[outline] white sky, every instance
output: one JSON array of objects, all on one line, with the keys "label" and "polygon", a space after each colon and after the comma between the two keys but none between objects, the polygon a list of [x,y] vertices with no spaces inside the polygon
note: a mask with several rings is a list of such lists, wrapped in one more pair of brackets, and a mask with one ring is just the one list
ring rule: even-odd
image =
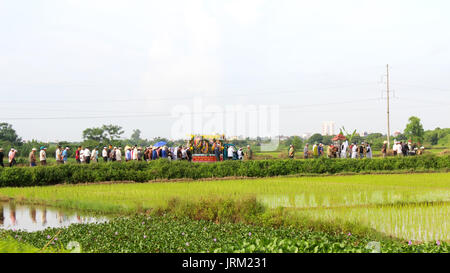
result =
[{"label": "white sky", "polygon": [[192,0],[186,1],[52,0],[0,0],[0,120],[11,123],[23,139],[56,140],[80,140],[82,129],[111,123],[123,126],[128,137],[135,128],[140,128],[143,137],[169,136],[174,119],[169,116],[174,105],[185,105],[192,108],[192,98],[206,94],[204,101],[220,105],[233,104],[280,105],[280,133],[286,135],[322,131],[322,122],[334,120],[337,128],[343,125],[348,129],[372,132],[385,132],[386,101],[380,98],[385,86],[381,81],[387,62],[391,67],[391,86],[396,95],[391,104],[391,131],[403,130],[409,116],[415,115],[421,118],[425,128],[450,127],[450,34],[449,1],[384,1],[334,1]]}]

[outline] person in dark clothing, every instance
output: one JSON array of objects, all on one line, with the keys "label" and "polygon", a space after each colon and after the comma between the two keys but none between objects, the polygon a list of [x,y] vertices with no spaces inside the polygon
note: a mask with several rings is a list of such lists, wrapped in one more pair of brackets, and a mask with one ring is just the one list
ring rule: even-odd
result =
[{"label": "person in dark clothing", "polygon": [[112,161],[113,155],[112,157],[113,149],[113,148],[111,144],[108,146],[107,152],[107,156],[109,161]]},{"label": "person in dark clothing", "polygon": [[186,150],[187,159],[190,163],[192,160],[192,153],[190,148],[188,147]]},{"label": "person in dark clothing", "polygon": [[220,162],[220,156],[221,148],[221,144],[219,140],[217,140],[215,145],[214,146],[214,153],[216,157],[216,161],[219,162]]},{"label": "person in dark clothing", "polygon": [[361,143],[361,144],[358,149],[359,151],[360,159],[364,158],[365,149],[364,144],[365,143]]},{"label": "person in dark clothing", "polygon": [[4,162],[3,164],[4,157],[4,153],[3,148],[0,148],[0,166],[4,167]]},{"label": "person in dark clothing", "polygon": [[387,141],[384,141],[383,144],[381,151],[383,156],[383,158],[385,158],[387,154],[387,146],[388,148],[387,143]]},{"label": "person in dark clothing", "polygon": [[402,152],[403,156],[407,156],[408,154],[409,148],[406,142],[403,144],[402,145]]}]

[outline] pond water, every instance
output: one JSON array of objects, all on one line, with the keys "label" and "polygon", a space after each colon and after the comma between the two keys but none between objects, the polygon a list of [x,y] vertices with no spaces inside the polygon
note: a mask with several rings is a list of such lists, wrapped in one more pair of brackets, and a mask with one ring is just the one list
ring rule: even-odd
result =
[{"label": "pond water", "polygon": [[27,205],[10,203],[11,202],[0,202],[0,229],[15,230],[21,230],[30,232],[42,230],[49,228],[55,228],[66,227],[72,224],[76,224],[99,223],[108,221],[108,217],[104,216],[89,216],[84,213],[82,214],[74,210],[65,210],[52,207]]}]

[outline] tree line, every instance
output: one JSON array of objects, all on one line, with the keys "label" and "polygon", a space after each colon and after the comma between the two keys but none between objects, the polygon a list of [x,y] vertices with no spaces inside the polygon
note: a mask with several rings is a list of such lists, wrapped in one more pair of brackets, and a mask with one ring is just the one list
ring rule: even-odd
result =
[{"label": "tree line", "polygon": [[[0,147],[6,151],[13,147],[18,150],[20,156],[27,156],[33,147],[47,146],[49,155],[53,153],[57,145],[70,147],[73,152],[79,144],[84,147],[101,147],[110,145],[123,147],[128,144],[145,147],[150,146],[159,141],[166,141],[168,146],[172,146],[185,144],[186,140],[182,139],[173,141],[163,137],[157,137],[150,139],[145,139],[141,137],[142,132],[138,129],[133,130],[130,138],[122,138],[125,132],[121,126],[111,124],[98,127],[87,128],[82,131],[83,142],[72,142],[62,141],[58,143],[45,143],[37,140],[25,141],[19,136],[11,124],[4,122],[0,124]],[[409,119],[403,132],[395,138],[400,141],[406,141],[410,139],[414,142],[429,145],[438,145],[444,147],[450,146],[450,128],[437,128],[433,130],[424,130],[420,118],[412,116]],[[317,133],[306,139],[296,136],[291,136],[286,139],[280,141],[280,145],[279,150],[288,149],[289,145],[293,145],[298,149],[302,147],[307,143],[313,144],[317,142],[326,145],[331,145],[333,136],[328,136]],[[361,136],[354,133],[351,137],[351,142],[361,143],[362,142],[370,142],[373,149],[380,149],[386,139],[386,134],[378,133],[373,133],[366,136]],[[231,141],[239,147],[250,145],[257,151],[259,146],[265,141],[260,138],[253,139],[248,138],[240,140]]]}]

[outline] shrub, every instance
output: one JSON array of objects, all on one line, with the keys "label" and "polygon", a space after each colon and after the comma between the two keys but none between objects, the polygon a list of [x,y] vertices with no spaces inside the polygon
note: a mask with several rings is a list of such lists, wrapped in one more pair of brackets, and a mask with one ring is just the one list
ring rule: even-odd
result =
[{"label": "shrub", "polygon": [[405,171],[430,170],[448,170],[450,166],[450,156],[439,156],[428,155],[413,157],[392,157],[384,159],[331,159],[325,158],[306,160],[272,160],[238,161],[228,161],[217,163],[192,163],[185,161],[179,161],[157,160],[149,162],[138,161],[123,163],[105,163],[85,165],[69,164],[50,166],[6,168],[0,170],[0,187],[16,187],[50,185],[65,183],[78,183],[108,181],[128,181],[143,182],[161,179],[196,179],[222,177],[267,177],[284,175],[305,174],[367,173],[374,171],[386,171],[401,170]]}]

